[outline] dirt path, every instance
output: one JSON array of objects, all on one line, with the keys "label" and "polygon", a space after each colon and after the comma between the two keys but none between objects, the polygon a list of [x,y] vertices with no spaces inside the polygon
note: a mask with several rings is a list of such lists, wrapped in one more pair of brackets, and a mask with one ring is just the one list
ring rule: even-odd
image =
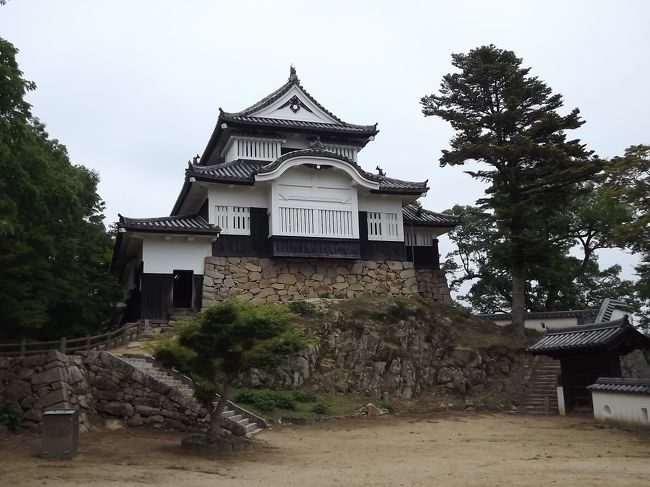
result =
[{"label": "dirt path", "polygon": [[91,432],[81,436],[81,453],[71,462],[38,459],[39,437],[34,434],[0,436],[0,486],[139,486],[146,485],[188,487],[217,486],[444,486],[538,486],[567,485],[646,487],[650,484],[650,433],[632,433],[610,428],[598,428],[588,419],[544,418],[498,415],[435,415],[424,417],[349,419],[305,427],[281,427],[258,435],[260,445],[238,456],[222,459],[199,458],[180,454],[177,444],[184,435],[139,429]]}]

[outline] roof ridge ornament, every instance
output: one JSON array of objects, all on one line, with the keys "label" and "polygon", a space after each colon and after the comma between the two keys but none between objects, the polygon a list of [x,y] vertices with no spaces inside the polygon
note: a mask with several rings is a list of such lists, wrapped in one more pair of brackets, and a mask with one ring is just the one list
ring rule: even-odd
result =
[{"label": "roof ridge ornament", "polygon": [[321,143],[320,136],[316,136],[312,142],[310,143],[309,148],[310,149],[325,150],[325,146]]},{"label": "roof ridge ornament", "polygon": [[296,72],[296,68],[295,68],[292,63],[290,66],[290,70],[289,81],[294,82],[299,82],[299,79]]}]

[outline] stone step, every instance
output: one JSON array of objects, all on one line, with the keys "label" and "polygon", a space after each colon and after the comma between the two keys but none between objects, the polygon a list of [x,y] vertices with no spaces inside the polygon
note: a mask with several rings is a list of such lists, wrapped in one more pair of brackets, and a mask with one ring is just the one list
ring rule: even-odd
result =
[{"label": "stone step", "polygon": [[[186,395],[193,395],[194,391],[193,387],[189,384],[144,358],[132,357],[122,357],[122,359],[144,373],[173,388]],[[257,423],[252,421],[243,414],[238,414],[227,406],[222,415],[230,421],[237,423],[245,429],[247,437],[250,437],[262,430]]]},{"label": "stone step", "polygon": [[246,437],[250,437],[249,438],[257,434],[262,431],[262,429],[258,427],[257,428],[250,431],[246,434]]}]

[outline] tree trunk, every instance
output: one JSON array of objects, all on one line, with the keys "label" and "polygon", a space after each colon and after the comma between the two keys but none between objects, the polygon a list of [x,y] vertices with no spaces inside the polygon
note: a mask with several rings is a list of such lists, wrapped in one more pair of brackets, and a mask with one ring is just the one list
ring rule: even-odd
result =
[{"label": "tree trunk", "polygon": [[219,401],[210,414],[210,425],[207,434],[208,442],[212,443],[216,442],[220,434],[223,420],[222,414],[229,400],[232,390],[230,383],[226,382]]},{"label": "tree trunk", "polygon": [[511,269],[512,285],[512,324],[514,328],[514,333],[516,337],[524,339],[525,335],[525,273],[523,264],[515,262],[514,261]]}]

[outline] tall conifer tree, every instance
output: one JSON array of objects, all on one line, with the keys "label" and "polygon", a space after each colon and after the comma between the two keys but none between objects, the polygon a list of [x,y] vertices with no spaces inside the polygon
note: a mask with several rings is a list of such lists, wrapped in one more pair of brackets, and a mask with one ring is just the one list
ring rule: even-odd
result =
[{"label": "tall conifer tree", "polygon": [[578,140],[567,140],[566,131],[579,128],[583,123],[577,108],[562,116],[558,111],[563,105],[562,95],[554,93],[543,81],[529,74],[531,69],[522,67],[522,60],[512,52],[490,45],[473,49],[469,53],[452,54],[452,65],[461,71],[444,75],[439,93],[423,97],[421,101],[424,116],[437,116],[450,123],[455,131],[450,150],[442,150],[440,165],[462,165],[469,161],[484,163],[484,169],[468,172],[471,176],[488,184],[485,197],[477,201],[505,236],[504,251],[508,257],[512,288],[512,316],[517,334],[522,335],[524,331],[526,266],[532,262],[543,264],[544,256],[551,254],[552,241],[548,237],[563,207],[574,197],[579,185],[599,171],[601,164]]}]

